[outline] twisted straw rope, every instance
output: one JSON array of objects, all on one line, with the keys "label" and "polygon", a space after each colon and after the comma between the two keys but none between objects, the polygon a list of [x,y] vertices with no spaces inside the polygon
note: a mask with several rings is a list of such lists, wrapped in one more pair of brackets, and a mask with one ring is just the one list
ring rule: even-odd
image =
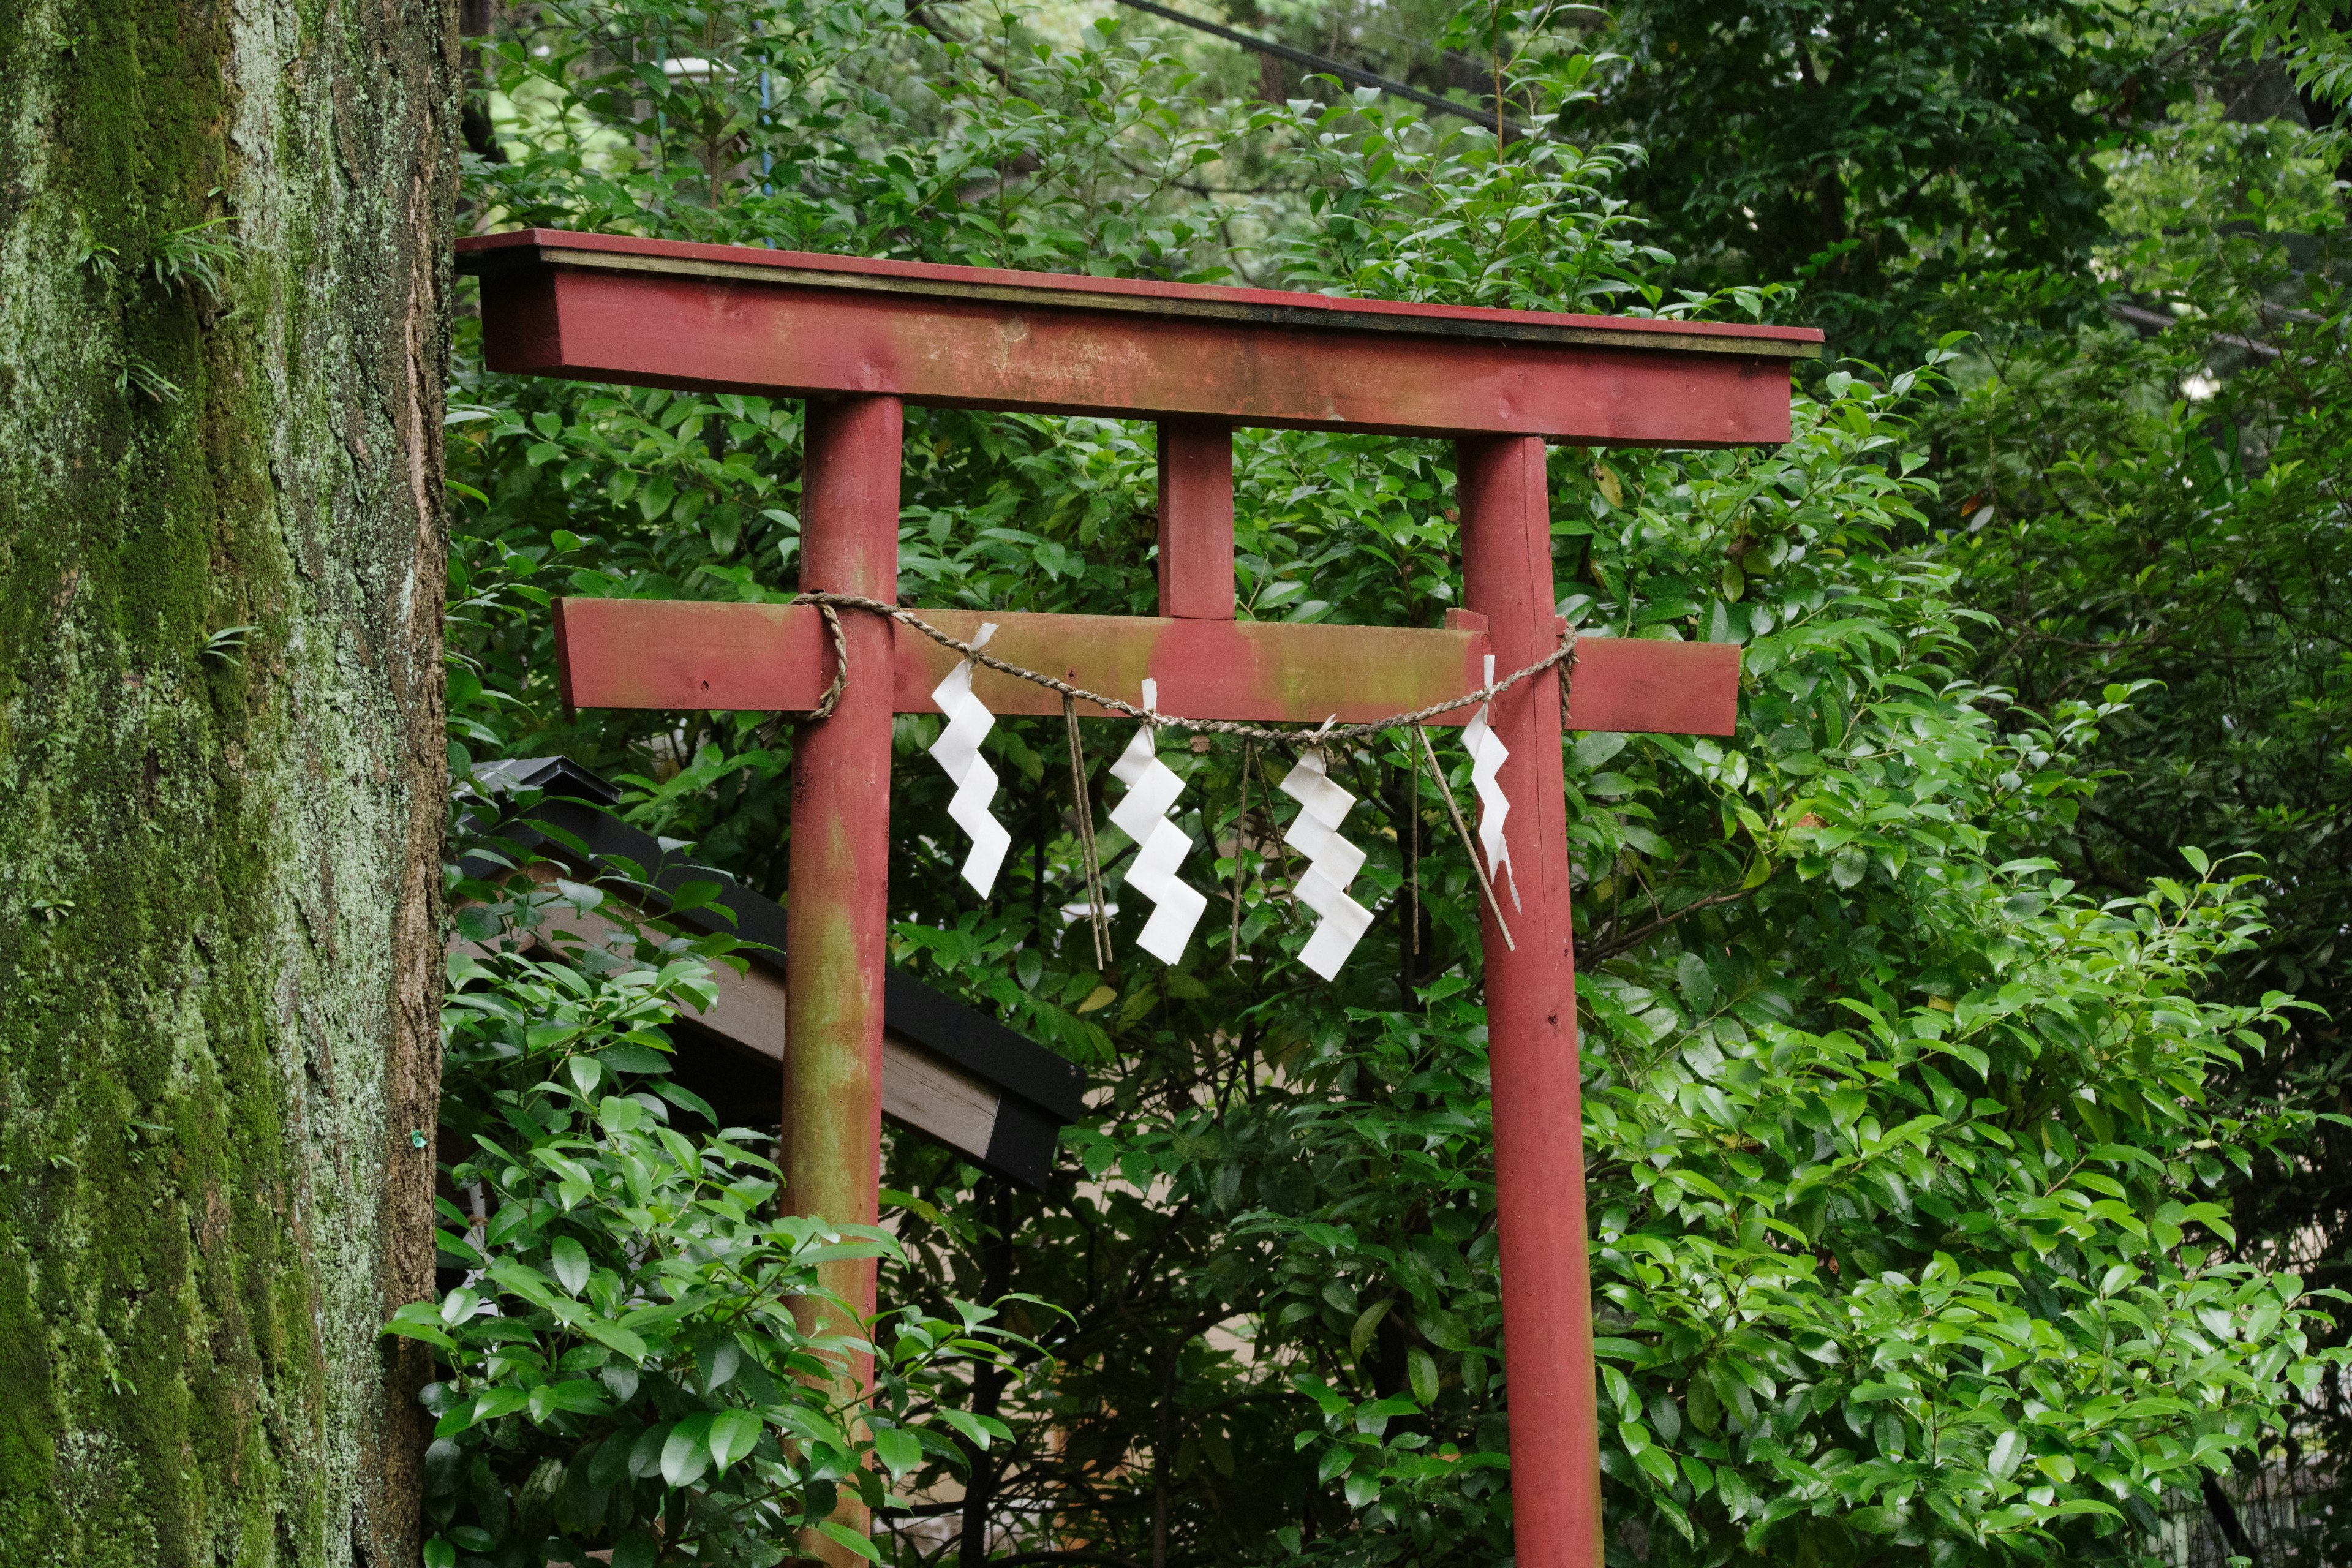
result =
[{"label": "twisted straw rope", "polygon": [[[849,676],[847,647],[835,606],[863,609],[888,616],[986,668],[1150,724],[1278,743],[1297,739],[1301,732],[1222,721],[1198,720],[1152,711],[1003,660],[931,625],[904,608],[863,595],[804,591],[794,601],[818,607],[832,635],[836,657],[836,674],[812,715],[815,720],[831,716]],[[1575,660],[1575,636],[1570,632],[1550,654],[1500,680],[1466,695],[1367,723],[1325,727],[1311,732],[1317,743],[1338,743],[1402,726],[1416,726],[1434,716],[1492,700],[1524,680],[1559,665],[1567,665],[1562,685],[1563,717]]]}]

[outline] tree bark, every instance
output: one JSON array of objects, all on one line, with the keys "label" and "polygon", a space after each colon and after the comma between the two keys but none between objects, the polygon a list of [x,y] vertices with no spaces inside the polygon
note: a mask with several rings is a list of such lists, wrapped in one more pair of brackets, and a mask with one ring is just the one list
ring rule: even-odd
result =
[{"label": "tree bark", "polygon": [[416,1561],[419,1347],[377,1337],[390,1310],[431,1290],[440,835],[443,816],[441,427],[457,109],[454,15],[436,0],[21,0],[0,6],[0,1563],[408,1566]]}]

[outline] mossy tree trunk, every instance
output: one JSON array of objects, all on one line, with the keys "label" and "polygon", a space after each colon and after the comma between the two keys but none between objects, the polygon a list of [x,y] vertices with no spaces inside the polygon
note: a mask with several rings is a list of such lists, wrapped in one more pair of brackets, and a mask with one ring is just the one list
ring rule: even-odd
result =
[{"label": "mossy tree trunk", "polygon": [[0,1561],[11,1564],[414,1564],[420,1363],[376,1336],[391,1308],[430,1292],[439,837],[443,807],[440,439],[456,131],[454,16],[441,0],[0,0]]}]

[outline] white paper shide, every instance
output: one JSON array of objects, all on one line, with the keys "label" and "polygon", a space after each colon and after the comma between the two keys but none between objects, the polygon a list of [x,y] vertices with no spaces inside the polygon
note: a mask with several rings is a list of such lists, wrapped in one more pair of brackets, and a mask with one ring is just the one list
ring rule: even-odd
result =
[{"label": "white paper shide", "polygon": [[[1477,830],[1490,880],[1499,886],[1511,868],[1505,825],[1511,806],[1497,781],[1498,771],[1511,753],[1488,723],[1491,702],[1482,705],[1465,728],[1463,740],[1473,763],[1472,786],[1481,807]],[[1486,686],[1494,684],[1496,659],[1490,654],[1485,658]],[[1510,889],[1515,910],[1521,907],[1514,875]]]},{"label": "white paper shide", "polygon": [[1305,856],[1308,865],[1293,884],[1296,899],[1321,918],[1299,956],[1302,963],[1327,981],[1332,980],[1372,922],[1372,913],[1352,899],[1346,890],[1365,861],[1365,852],[1339,835],[1339,827],[1357,798],[1329,778],[1323,751],[1308,750],[1278,786],[1299,803],[1300,810],[1284,834],[1289,846]]},{"label": "white paper shide", "polygon": [[[1176,963],[1206,907],[1206,897],[1180,879],[1176,872],[1193,843],[1166,815],[1182,793],[1182,780],[1158,759],[1152,725],[1141,725],[1110,772],[1128,792],[1110,814],[1111,822],[1139,845],[1124,886],[1156,906],[1138,939],[1140,947],[1167,964]],[[1156,707],[1156,681],[1143,680],[1143,707],[1149,711]]]},{"label": "white paper shide", "polygon": [[[929,751],[957,788],[948,809],[951,819],[970,836],[973,843],[961,874],[982,899],[987,898],[1010,846],[1010,835],[989,810],[998,788],[998,776],[980,752],[981,742],[993,726],[994,715],[971,690],[977,664],[965,658],[934,689],[931,699],[949,721]],[[983,646],[998,627],[984,623],[971,647]]]}]

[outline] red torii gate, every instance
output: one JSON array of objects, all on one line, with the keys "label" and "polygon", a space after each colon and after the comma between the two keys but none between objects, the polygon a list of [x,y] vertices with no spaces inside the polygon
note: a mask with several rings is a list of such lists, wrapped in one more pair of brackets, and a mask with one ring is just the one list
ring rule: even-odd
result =
[{"label": "red torii gate", "polygon": [[[530,229],[458,241],[461,268],[481,276],[486,357],[494,371],[808,399],[802,513],[801,588],[896,602],[903,405],[907,403],[1158,420],[1160,618],[928,611],[924,618],[969,641],[983,618],[1001,623],[990,653],[1117,697],[1156,679],[1161,712],[1265,723],[1370,721],[1476,690],[1490,654],[1504,672],[1535,663],[1558,646],[1544,443],[1702,447],[1773,444],[1790,438],[1790,361],[1819,353],[1815,330],[1576,316],[929,265]],[[1602,1557],[1558,669],[1498,697],[1490,721],[1505,743],[1515,949],[1483,912],[1517,1553],[1531,1568],[1593,1568]],[[787,1197],[801,1212],[871,1224],[877,1212],[892,713],[935,710],[929,695],[957,656],[881,616],[844,613],[852,678],[833,716],[803,731],[795,758],[787,910],[787,1048],[782,1125]],[[1231,432],[1235,426],[1349,429],[1454,438],[1466,606],[1437,629],[1245,624],[1235,620]],[[806,711],[817,707],[835,670],[814,606],[570,599],[557,605],[565,700],[582,707]],[[1728,734],[1737,718],[1737,647],[1597,638],[1580,641],[1568,722],[1578,730]],[[982,669],[973,690],[999,715],[1060,712],[1050,690]],[[870,1312],[872,1264],[835,1265],[829,1283]]]}]

